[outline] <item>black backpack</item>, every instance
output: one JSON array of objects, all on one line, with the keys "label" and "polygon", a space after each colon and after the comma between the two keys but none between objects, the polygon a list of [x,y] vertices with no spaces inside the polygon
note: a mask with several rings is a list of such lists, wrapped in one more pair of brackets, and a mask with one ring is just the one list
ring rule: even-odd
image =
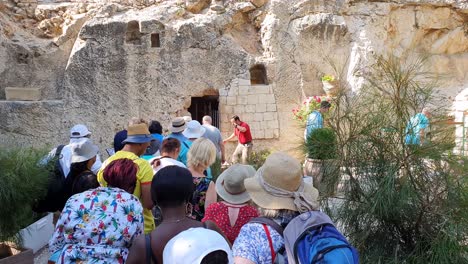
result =
[{"label": "black backpack", "polygon": [[46,196],[37,202],[33,209],[35,212],[39,213],[61,211],[65,204],[65,176],[62,168],[60,164],[61,154],[62,150],[65,145],[61,145],[56,148],[56,151],[54,157],[48,161],[46,165],[49,170],[49,177],[47,187],[47,192]]}]

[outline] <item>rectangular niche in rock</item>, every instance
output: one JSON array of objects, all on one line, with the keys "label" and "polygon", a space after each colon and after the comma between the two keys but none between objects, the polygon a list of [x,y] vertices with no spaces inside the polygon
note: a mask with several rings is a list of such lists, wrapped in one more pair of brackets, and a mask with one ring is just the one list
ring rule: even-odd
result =
[{"label": "rectangular niche in rock", "polygon": [[251,84],[254,85],[267,85],[268,83],[267,72],[265,66],[261,64],[257,64],[250,68],[249,73],[250,71],[250,76]]},{"label": "rectangular niche in rock", "polygon": [[126,43],[136,45],[141,45],[141,39],[142,33],[141,35],[139,23],[138,21],[131,21],[127,24],[126,39]]},{"label": "rectangular niche in rock", "polygon": [[161,46],[160,34],[158,33],[155,33],[151,34],[151,47],[153,47],[160,48]]}]

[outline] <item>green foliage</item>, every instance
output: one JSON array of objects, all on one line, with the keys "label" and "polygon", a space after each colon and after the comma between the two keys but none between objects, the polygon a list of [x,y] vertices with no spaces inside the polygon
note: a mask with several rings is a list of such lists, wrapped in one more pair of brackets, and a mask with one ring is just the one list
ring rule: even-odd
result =
[{"label": "green foliage", "polygon": [[32,211],[32,207],[36,200],[44,196],[46,191],[46,187],[49,173],[47,166],[39,166],[39,161],[45,156],[46,152],[29,148],[19,148],[15,149],[1,149],[0,154],[0,203],[2,206],[0,217],[0,241],[16,241],[20,238],[16,237],[18,231],[26,227],[34,222],[38,216]]},{"label": "green foliage", "polygon": [[324,75],[321,79],[322,81],[326,81],[331,82],[335,80],[335,77],[332,75]]},{"label": "green foliage", "polygon": [[336,138],[335,132],[331,129],[327,128],[319,128],[313,130],[310,134],[305,144],[305,149],[308,158],[324,160],[335,159],[337,155],[336,144],[337,143]]},{"label": "green foliage", "polygon": [[257,152],[253,151],[251,152],[249,157],[248,160],[248,164],[253,166],[256,170],[260,168],[264,163],[267,157],[271,154],[271,150],[267,149],[265,149]]},{"label": "green foliage", "polygon": [[217,158],[214,163],[210,166],[211,170],[211,171],[213,178],[212,180],[215,182],[218,177],[222,172],[222,168],[221,159]]},{"label": "green foliage", "polygon": [[371,72],[367,77],[367,83],[359,93],[352,95],[341,93],[336,100],[337,104],[329,122],[337,137],[339,163],[343,172],[341,204],[329,203],[324,199],[323,206],[339,224],[352,243],[360,251],[362,263],[468,263],[468,183],[468,160],[452,154],[453,142],[453,129],[445,125],[431,125],[431,136],[428,143],[420,146],[405,146],[405,128],[410,117],[429,105],[437,105],[430,120],[431,124],[443,124],[447,112],[437,100],[444,100],[434,92],[436,84],[432,75],[424,71],[425,58],[410,56],[404,59],[392,57],[379,57]]}]

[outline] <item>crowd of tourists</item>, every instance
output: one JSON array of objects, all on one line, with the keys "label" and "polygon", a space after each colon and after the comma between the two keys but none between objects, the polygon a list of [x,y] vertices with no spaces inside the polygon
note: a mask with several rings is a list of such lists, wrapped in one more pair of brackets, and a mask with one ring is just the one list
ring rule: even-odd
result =
[{"label": "crowd of tourists", "polygon": [[[329,257],[349,260],[335,263],[357,263],[357,253],[340,234],[321,243],[322,249],[309,245],[313,239],[304,239],[315,231],[314,239],[328,237],[325,231],[334,226],[325,214],[319,212],[318,192],[308,181],[304,181],[300,162],[287,154],[279,152],[271,154],[257,171],[246,163],[253,144],[249,126],[237,116],[231,118],[234,132],[227,140],[238,137],[238,145],[232,158],[233,164],[226,169],[214,180],[210,168],[217,158],[223,163],[226,157],[224,142],[218,129],[211,125],[211,117],[205,116],[202,124],[188,117],[178,117],[173,120],[168,135],[163,135],[161,123],[135,118],[130,120],[126,129],[118,132],[114,139],[114,149],[109,157],[101,163],[98,148],[92,141],[91,133],[85,125],[75,125],[70,132],[70,143],[52,150],[48,158],[57,157],[65,180],[62,204],[57,208],[61,213],[56,224],[55,232],[49,243],[50,258],[49,263],[221,263],[299,263],[298,259],[325,259]],[[155,211],[160,213],[159,220],[155,221]],[[238,163],[240,155],[243,164]],[[314,247],[318,254],[312,254]],[[295,249],[294,244],[302,246]],[[322,219],[318,226],[317,219]]]}]

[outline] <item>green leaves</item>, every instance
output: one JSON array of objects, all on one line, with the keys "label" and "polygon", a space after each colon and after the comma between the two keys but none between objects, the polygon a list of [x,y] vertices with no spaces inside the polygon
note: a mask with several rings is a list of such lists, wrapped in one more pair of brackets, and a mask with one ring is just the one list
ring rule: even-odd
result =
[{"label": "green leaves", "polygon": [[37,218],[36,214],[32,211],[32,207],[35,201],[45,195],[47,182],[49,173],[47,166],[40,166],[39,161],[45,156],[46,152],[29,148],[19,148],[15,149],[1,149],[0,154],[0,203],[2,206],[0,217],[0,241],[19,240],[16,236],[19,230],[24,228],[33,223]]}]

